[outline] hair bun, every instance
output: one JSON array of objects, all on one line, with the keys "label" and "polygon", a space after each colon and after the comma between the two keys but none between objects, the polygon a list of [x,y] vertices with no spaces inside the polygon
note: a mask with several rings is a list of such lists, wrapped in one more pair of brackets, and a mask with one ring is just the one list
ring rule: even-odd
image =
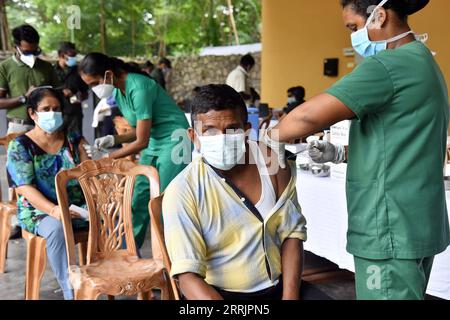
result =
[{"label": "hair bun", "polygon": [[421,10],[427,6],[429,4],[430,0],[401,0],[404,4],[405,8],[405,12],[407,15],[411,15]]}]

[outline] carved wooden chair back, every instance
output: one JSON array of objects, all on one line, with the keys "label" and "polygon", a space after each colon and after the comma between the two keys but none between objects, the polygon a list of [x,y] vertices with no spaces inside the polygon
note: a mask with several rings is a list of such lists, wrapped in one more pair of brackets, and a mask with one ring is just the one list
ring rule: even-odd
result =
[{"label": "carved wooden chair back", "polygon": [[[58,173],[56,177],[56,184],[58,201],[62,208],[63,215],[62,219],[65,233],[69,266],[76,265],[74,241],[71,220],[69,212],[67,191],[66,187],[68,182],[75,179],[79,182],[84,194],[89,214],[89,232],[87,256],[87,265],[110,256],[118,250],[125,250],[132,255],[138,255],[133,235],[132,220],[132,200],[135,181],[137,176],[142,175],[147,177],[150,182],[150,200],[159,196],[159,177],[157,171],[154,167],[137,165],[133,162],[125,159],[115,160],[105,158],[97,161],[85,161],[76,168]],[[155,255],[161,255],[156,251]]]}]

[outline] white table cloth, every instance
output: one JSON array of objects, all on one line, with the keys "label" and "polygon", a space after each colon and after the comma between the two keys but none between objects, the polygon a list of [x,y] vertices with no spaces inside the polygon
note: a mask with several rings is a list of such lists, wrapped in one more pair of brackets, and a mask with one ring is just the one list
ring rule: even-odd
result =
[{"label": "white table cloth", "polygon": [[[298,197],[304,214],[307,220],[308,236],[308,240],[305,244],[305,249],[317,255],[325,258],[336,264],[341,268],[354,272],[354,267],[353,256],[346,252],[347,210],[345,192],[345,181],[328,178],[318,178],[299,170],[297,183]],[[450,248],[445,252],[436,256],[427,292],[429,294],[441,298],[450,300]],[[447,205],[450,209],[450,192],[447,192]]]}]

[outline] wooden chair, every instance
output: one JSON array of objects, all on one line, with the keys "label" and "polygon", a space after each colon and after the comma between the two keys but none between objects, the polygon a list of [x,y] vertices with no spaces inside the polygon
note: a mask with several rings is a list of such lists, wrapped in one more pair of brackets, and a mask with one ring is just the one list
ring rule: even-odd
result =
[{"label": "wooden chair", "polygon": [[[130,133],[133,129],[126,119],[124,117],[120,116],[115,116],[117,117],[114,117],[113,121],[115,128],[116,131],[118,135],[122,135]],[[136,161],[136,156],[132,155],[125,158],[128,159],[132,161]],[[123,144],[124,147],[128,144]]]},{"label": "wooden chair", "polygon": [[10,203],[2,202],[0,205],[0,274],[4,273],[6,264],[7,257],[8,243],[11,233],[11,218],[15,215],[17,211],[17,207],[15,203]]},{"label": "wooden chair", "polygon": [[[0,274],[5,272],[5,268],[7,256],[7,251],[9,238],[11,234],[11,218],[17,213],[16,196],[14,190],[10,188],[9,193],[8,201],[0,203]],[[3,146],[7,151],[9,142],[13,140],[21,134],[11,134],[0,138],[0,146]],[[0,201],[1,201],[2,197],[2,191],[0,187]]]},{"label": "wooden chair", "polygon": [[[152,251],[160,253],[162,255],[158,258],[163,260],[164,265],[169,275],[171,268],[171,262],[166,248],[164,236],[164,231],[162,217],[162,207],[163,195],[151,200],[149,208],[152,231],[151,238],[152,236]],[[180,300],[180,292],[176,280],[170,277],[170,288],[173,296],[176,300]]]},{"label": "wooden chair", "polygon": [[[159,196],[159,178],[156,169],[152,167],[137,165],[131,161],[123,159],[115,160],[105,158],[97,161],[86,161],[74,169],[58,173],[56,180],[58,201],[62,207],[62,216],[67,248],[70,279],[77,300],[89,300],[96,299],[103,294],[111,298],[121,295],[129,296],[139,294],[141,298],[148,298],[153,288],[160,288],[162,299],[171,299],[168,283],[168,276],[161,259],[143,259],[139,258],[133,235],[131,203],[135,180],[138,175],[146,176],[150,182],[150,199]],[[79,181],[87,202],[90,226],[88,243],[87,260],[85,266],[77,266],[74,254],[74,240],[69,212],[66,188],[67,182],[74,179]],[[161,254],[155,251],[154,255],[159,258]]]},{"label": "wooden chair", "polygon": [[132,131],[132,128],[124,117],[119,116],[115,116],[117,117],[114,117],[113,122],[115,126],[115,128],[118,134],[120,135],[128,133]]}]

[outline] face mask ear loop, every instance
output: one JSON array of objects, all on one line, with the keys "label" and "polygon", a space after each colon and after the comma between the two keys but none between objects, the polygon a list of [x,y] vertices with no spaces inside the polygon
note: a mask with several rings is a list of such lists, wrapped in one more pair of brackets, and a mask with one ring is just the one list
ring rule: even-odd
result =
[{"label": "face mask ear loop", "polygon": [[365,26],[368,29],[369,26],[375,18],[375,16],[376,12],[386,4],[389,0],[384,0],[377,5],[371,13],[371,14],[368,19]]},{"label": "face mask ear loop", "polygon": [[[107,74],[109,70],[108,70],[106,71],[105,72],[104,79],[104,83],[102,84],[106,84],[106,80]],[[111,79],[112,81],[111,85],[115,86],[114,85],[114,78],[112,75]]]}]

